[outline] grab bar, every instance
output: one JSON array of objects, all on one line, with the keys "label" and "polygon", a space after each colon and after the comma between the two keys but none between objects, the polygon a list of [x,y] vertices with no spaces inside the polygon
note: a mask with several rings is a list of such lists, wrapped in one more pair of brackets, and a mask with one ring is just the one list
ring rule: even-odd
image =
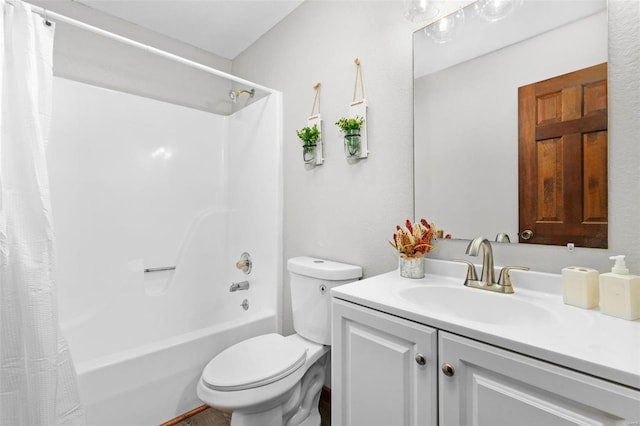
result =
[{"label": "grab bar", "polygon": [[147,268],[144,269],[145,274],[146,273],[153,272],[165,271],[174,270],[176,269],[176,266],[168,266],[166,267]]}]

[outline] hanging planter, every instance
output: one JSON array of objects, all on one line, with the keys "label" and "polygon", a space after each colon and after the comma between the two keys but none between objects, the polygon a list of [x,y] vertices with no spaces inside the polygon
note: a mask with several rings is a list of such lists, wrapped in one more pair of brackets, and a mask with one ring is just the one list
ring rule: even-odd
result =
[{"label": "hanging planter", "polygon": [[344,149],[346,157],[350,159],[353,158],[360,158],[362,152],[361,133],[361,129],[364,122],[364,118],[357,116],[354,118],[348,118],[342,117],[335,123],[344,134]]},{"label": "hanging planter", "polygon": [[315,162],[316,158],[316,151],[317,143],[320,138],[320,131],[317,124],[313,124],[310,128],[309,126],[304,127],[296,132],[298,136],[302,142],[303,154],[303,159],[305,163],[309,164]]},{"label": "hanging planter", "polygon": [[[367,158],[369,154],[367,136],[367,106],[364,91],[364,85],[361,64],[358,58],[355,58],[356,70],[356,74],[353,95],[353,100],[349,107],[349,112],[347,116],[341,118],[335,123],[344,134],[344,149],[345,155],[349,162],[354,163],[361,159]],[[357,99],[358,83],[360,88],[361,98]]]},{"label": "hanging planter", "polygon": [[[317,83],[313,87],[315,91],[315,95],[311,111],[311,115],[307,119],[307,125],[301,129],[296,131],[297,135],[302,142],[303,158],[305,164],[313,166],[322,165],[324,161],[323,153],[322,132],[322,119],[320,113],[320,92],[321,84]],[[317,106],[317,113],[314,113]]]}]

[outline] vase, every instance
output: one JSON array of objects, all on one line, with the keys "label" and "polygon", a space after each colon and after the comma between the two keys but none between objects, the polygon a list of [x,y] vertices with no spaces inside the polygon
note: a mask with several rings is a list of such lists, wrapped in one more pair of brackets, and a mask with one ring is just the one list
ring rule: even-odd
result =
[{"label": "vase", "polygon": [[415,258],[400,256],[399,259],[399,263],[400,275],[405,278],[418,279],[423,278],[425,274],[424,258],[422,257]]},{"label": "vase", "polygon": [[359,157],[361,154],[361,139],[360,130],[351,130],[344,133],[344,148],[346,157],[349,158]]},{"label": "vase", "polygon": [[315,161],[316,153],[316,144],[309,144],[307,145],[303,145],[303,158],[304,162],[308,164],[313,162]]}]

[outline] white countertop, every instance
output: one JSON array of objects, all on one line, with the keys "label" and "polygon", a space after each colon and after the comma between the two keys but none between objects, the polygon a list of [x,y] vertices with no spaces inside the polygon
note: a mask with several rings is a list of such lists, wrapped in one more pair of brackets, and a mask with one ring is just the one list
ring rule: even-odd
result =
[{"label": "white countertop", "polygon": [[[463,287],[466,266],[452,262],[426,259],[426,276],[422,279],[409,279],[401,277],[398,270],[334,288],[331,292],[333,297],[355,303],[436,328],[461,335],[631,387],[640,390],[640,320],[630,321],[601,314],[598,309],[587,310],[564,304],[561,295],[561,275],[533,272],[511,271],[515,294],[509,295],[497,294],[479,289]],[[455,314],[455,306],[450,307],[452,312],[430,312],[419,304],[399,296],[401,291],[418,286],[448,286],[464,288],[469,291],[493,294],[497,297],[519,299],[540,306],[553,313],[553,320],[537,321],[535,317],[525,321],[510,322],[506,316],[503,323],[490,323],[461,318]]]}]

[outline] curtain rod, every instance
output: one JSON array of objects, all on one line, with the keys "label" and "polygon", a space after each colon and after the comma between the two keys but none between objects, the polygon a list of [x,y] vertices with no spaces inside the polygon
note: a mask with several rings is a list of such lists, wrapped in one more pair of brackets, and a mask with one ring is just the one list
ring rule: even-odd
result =
[{"label": "curtain rod", "polygon": [[[58,13],[50,11],[36,5],[28,4],[32,12],[42,16],[46,21],[50,19],[72,25],[79,28],[123,43],[127,45],[133,46],[145,51],[156,55],[191,67],[232,81],[244,85],[248,85],[257,89],[265,91],[269,93],[276,93],[277,91],[216,69],[185,58],[165,51],[136,41],[82,22]],[[13,5],[12,1],[7,1],[8,4]]]}]

